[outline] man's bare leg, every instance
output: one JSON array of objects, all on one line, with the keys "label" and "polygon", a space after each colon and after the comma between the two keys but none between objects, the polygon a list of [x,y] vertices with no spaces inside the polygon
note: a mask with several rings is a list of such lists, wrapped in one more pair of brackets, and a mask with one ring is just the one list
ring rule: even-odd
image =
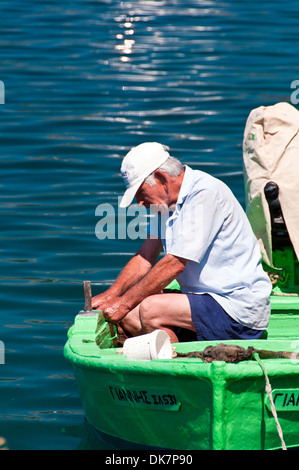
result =
[{"label": "man's bare leg", "polygon": [[124,329],[125,332],[132,336],[137,336],[141,334],[142,334],[142,328],[140,320],[139,311],[139,309],[140,305],[138,305],[126,315],[126,317],[120,322],[120,326]]},{"label": "man's bare leg", "polygon": [[196,332],[192,319],[190,305],[187,296],[184,294],[157,294],[148,297],[141,302],[141,304],[131,311],[121,322],[121,326],[134,336],[149,333],[157,329],[163,329],[168,333],[172,342],[178,342],[178,338],[174,332],[174,327],[179,327],[191,330]]}]

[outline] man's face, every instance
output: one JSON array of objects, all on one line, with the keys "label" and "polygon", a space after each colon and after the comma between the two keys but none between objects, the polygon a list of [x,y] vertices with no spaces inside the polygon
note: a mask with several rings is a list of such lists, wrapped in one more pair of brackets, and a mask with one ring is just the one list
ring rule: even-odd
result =
[{"label": "man's face", "polygon": [[136,194],[137,203],[141,206],[143,205],[147,208],[151,208],[155,212],[159,207],[159,210],[163,209],[168,208],[168,199],[167,190],[164,184],[163,184],[158,180],[156,178],[156,185],[152,186],[147,183],[142,183]]}]

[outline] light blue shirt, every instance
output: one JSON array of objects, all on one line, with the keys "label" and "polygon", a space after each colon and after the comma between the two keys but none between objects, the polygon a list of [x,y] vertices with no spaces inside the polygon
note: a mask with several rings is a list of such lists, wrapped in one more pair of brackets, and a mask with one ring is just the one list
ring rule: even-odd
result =
[{"label": "light blue shirt", "polygon": [[197,294],[208,293],[218,302],[231,317],[241,324],[254,329],[261,330],[267,328],[270,314],[270,304],[271,282],[262,267],[260,250],[246,215],[241,206],[229,188],[221,181],[201,171],[193,170],[185,165],[185,173],[176,206],[172,215],[165,220],[165,236],[162,240],[165,252],[189,260],[184,271],[177,278],[183,293],[193,293]]}]

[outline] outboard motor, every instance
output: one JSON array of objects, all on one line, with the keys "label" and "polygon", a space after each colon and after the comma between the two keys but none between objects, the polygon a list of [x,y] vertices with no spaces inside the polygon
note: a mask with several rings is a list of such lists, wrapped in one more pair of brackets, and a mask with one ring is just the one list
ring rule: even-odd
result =
[{"label": "outboard motor", "polygon": [[260,245],[264,269],[268,272],[272,280],[275,279],[274,290],[277,294],[299,294],[299,265],[298,261],[299,253],[299,110],[287,103],[279,103],[273,106],[266,107],[262,106],[250,112],[244,132],[243,153],[246,205],[246,213]]},{"label": "outboard motor", "polygon": [[268,203],[270,213],[271,225],[271,231],[272,251],[279,250],[283,250],[284,248],[292,246],[290,239],[283,216],[281,207],[279,199],[279,189],[277,184],[271,181],[266,184],[264,190],[265,196]]}]

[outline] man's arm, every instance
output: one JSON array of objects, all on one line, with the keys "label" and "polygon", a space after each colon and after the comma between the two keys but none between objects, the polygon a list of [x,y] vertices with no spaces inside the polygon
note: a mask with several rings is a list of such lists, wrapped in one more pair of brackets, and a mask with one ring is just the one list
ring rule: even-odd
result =
[{"label": "man's arm", "polygon": [[145,298],[151,295],[159,293],[184,270],[188,260],[167,254],[143,277],[122,295],[115,298],[102,305],[102,309],[106,320],[115,323],[120,321],[135,307]]},{"label": "man's arm", "polygon": [[158,239],[151,239],[149,238],[145,240],[140,249],[126,265],[113,284],[107,291],[92,298],[92,308],[101,308],[101,305],[123,295],[127,291],[145,276],[155,263],[162,248],[162,242]]}]

